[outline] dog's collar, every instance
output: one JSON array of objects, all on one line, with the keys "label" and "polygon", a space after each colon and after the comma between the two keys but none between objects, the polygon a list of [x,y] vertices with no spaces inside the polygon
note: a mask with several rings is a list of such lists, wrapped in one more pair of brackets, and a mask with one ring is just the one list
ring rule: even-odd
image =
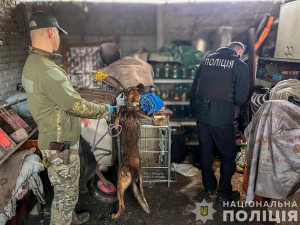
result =
[{"label": "dog's collar", "polygon": [[137,107],[139,104],[139,102],[127,102],[126,105],[128,107]]}]

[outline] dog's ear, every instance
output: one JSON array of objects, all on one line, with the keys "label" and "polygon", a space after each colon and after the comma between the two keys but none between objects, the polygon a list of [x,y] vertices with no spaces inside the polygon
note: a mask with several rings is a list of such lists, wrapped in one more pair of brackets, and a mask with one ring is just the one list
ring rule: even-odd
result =
[{"label": "dog's ear", "polygon": [[141,94],[144,92],[144,87],[138,89],[138,93]]},{"label": "dog's ear", "polygon": [[138,91],[140,89],[137,87],[133,87],[129,90],[132,91]]}]

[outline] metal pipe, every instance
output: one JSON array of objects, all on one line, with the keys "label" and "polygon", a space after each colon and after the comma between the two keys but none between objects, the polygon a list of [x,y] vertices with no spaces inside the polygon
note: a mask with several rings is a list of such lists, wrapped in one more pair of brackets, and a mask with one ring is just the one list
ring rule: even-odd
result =
[{"label": "metal pipe", "polygon": [[249,72],[250,77],[251,89],[251,94],[254,89],[256,77],[257,64],[256,61],[255,44],[255,28],[251,28],[249,31],[249,48],[248,52],[249,58],[249,68],[250,74]]},{"label": "metal pipe", "polygon": [[168,130],[168,136],[169,140],[168,143],[168,187],[170,187],[171,177],[171,133],[172,131],[170,125],[167,130]]},{"label": "metal pipe", "polygon": [[5,104],[0,106],[0,110],[4,109],[16,104],[23,102],[27,100],[27,98],[20,100],[16,100],[10,103]]}]

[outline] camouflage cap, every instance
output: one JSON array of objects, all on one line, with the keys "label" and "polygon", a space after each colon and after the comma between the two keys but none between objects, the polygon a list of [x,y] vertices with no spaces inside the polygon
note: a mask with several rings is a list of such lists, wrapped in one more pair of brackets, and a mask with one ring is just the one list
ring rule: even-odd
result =
[{"label": "camouflage cap", "polygon": [[29,31],[38,29],[43,28],[57,27],[59,30],[61,32],[67,35],[68,33],[60,27],[59,26],[56,19],[51,15],[51,14],[40,11],[36,11],[38,12],[35,12],[30,16],[29,23],[33,21],[35,22],[35,25],[33,26],[29,26]]}]

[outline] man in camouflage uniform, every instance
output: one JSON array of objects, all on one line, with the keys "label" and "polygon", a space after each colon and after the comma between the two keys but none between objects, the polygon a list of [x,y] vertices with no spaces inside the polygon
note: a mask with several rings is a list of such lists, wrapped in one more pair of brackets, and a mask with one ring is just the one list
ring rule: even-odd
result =
[{"label": "man in camouflage uniform", "polygon": [[[39,11],[32,14],[29,21],[29,27],[32,44],[30,50],[30,54],[24,66],[22,80],[23,86],[26,92],[30,111],[38,126],[39,131],[38,146],[49,165],[48,172],[49,178],[54,188],[54,197],[51,209],[51,224],[55,225],[80,224],[88,220],[89,216],[88,213],[77,215],[73,211],[78,200],[79,190],[80,162],[78,154],[79,140],[81,129],[81,118],[86,118],[95,119],[102,118],[112,113],[113,109],[110,105],[104,104],[95,104],[82,99],[78,93],[74,90],[65,71],[55,64],[53,60],[59,55],[52,53],[58,50],[60,41],[59,32],[67,33],[59,27],[55,18],[50,14]],[[50,150],[50,142],[55,142],[59,143],[68,142],[70,149],[70,156],[67,165],[58,155],[58,151]]]}]

